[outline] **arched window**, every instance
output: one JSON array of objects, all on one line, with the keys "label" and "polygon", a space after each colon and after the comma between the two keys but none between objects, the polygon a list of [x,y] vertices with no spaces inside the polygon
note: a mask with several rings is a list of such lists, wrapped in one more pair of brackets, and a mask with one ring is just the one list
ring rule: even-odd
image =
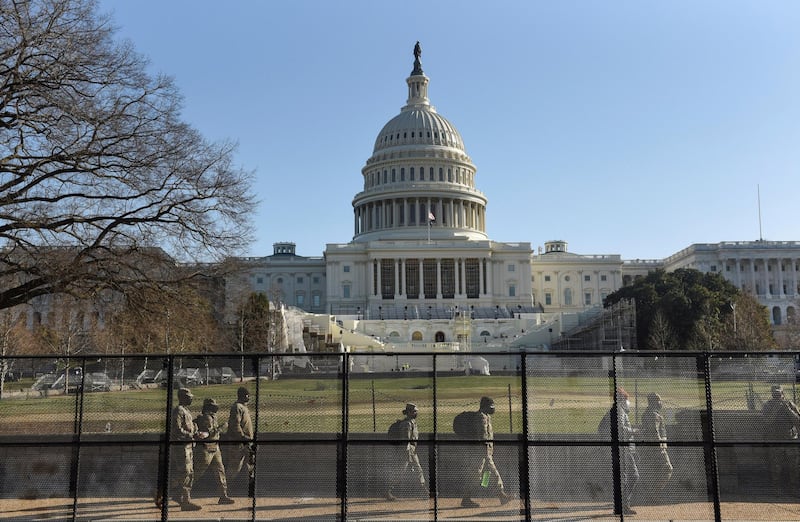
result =
[{"label": "arched window", "polygon": [[435,342],[445,342],[445,336],[444,332],[438,331],[435,334],[434,338]]},{"label": "arched window", "polygon": [[423,340],[423,336],[421,332],[417,331],[414,331],[412,334],[412,341],[421,341]]},{"label": "arched window", "polygon": [[773,323],[776,325],[781,325],[781,311],[779,307],[775,306],[772,311],[772,315]]},{"label": "arched window", "polygon": [[564,291],[564,305],[567,306],[571,306],[572,304],[572,289],[568,288],[567,287]]}]

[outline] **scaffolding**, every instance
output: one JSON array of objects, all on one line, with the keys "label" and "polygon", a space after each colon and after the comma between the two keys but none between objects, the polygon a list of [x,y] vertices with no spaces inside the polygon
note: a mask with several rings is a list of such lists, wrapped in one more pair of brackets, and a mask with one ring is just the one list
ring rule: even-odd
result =
[{"label": "scaffolding", "polygon": [[592,321],[587,324],[580,325],[565,333],[553,343],[552,348],[563,350],[611,350],[615,351],[634,350],[638,349],[636,333],[636,311],[635,300],[622,300],[605,309]]}]

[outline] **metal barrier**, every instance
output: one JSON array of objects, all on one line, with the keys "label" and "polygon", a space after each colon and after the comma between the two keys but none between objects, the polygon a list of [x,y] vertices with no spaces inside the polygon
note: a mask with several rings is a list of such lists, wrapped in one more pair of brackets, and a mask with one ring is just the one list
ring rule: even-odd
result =
[{"label": "metal barrier", "polygon": [[[329,354],[104,356],[7,358],[0,360],[0,511],[8,518],[177,520],[198,519],[421,520],[468,518],[487,520],[577,520],[595,518],[682,520],[797,520],[800,453],[794,420],[778,415],[785,403],[770,398],[779,390],[790,401],[796,401],[796,353],[603,352],[471,353],[378,352]],[[183,441],[171,427],[179,415],[176,390],[187,386],[195,397],[188,409],[195,418],[207,398],[216,400],[218,424],[226,424],[243,386],[251,396],[247,407],[254,426],[252,438],[243,441],[224,432],[218,442],[226,472],[217,472],[206,440]],[[478,411],[482,396],[494,399],[491,445],[480,435],[454,434],[453,420],[461,411]],[[418,408],[417,468],[406,442],[389,439],[386,429],[403,415],[407,402]],[[202,509],[193,512],[179,502],[183,485],[191,486],[191,501]],[[185,454],[193,452],[194,475],[186,482]],[[656,410],[656,393],[664,407]],[[228,495],[233,503],[218,503]]]}]

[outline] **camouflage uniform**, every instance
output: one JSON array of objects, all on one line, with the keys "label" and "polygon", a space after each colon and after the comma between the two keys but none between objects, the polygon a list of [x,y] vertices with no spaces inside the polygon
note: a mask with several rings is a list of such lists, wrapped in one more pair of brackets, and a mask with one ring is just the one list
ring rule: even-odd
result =
[{"label": "camouflage uniform", "polygon": [[399,471],[391,473],[389,490],[387,496],[390,500],[394,500],[393,490],[398,487],[409,468],[415,474],[418,484],[425,485],[425,477],[416,451],[419,434],[416,421],[416,416],[418,412],[416,405],[409,403],[403,411],[406,416],[402,421],[402,431],[400,440],[408,441],[405,446],[394,446],[395,451],[393,451],[394,456],[393,461],[402,462]]},{"label": "camouflage uniform", "polygon": [[182,388],[178,390],[179,405],[173,411],[171,429],[171,438],[175,441],[184,441],[186,444],[177,444],[172,447],[171,486],[172,497],[178,497],[182,510],[195,510],[201,508],[191,502],[191,491],[194,477],[193,456],[194,439],[197,433],[197,429],[192,419],[192,415],[188,408],[193,397],[190,390]]},{"label": "camouflage uniform", "polygon": [[250,399],[249,392],[246,387],[240,387],[237,392],[237,401],[231,406],[227,429],[226,440],[237,441],[241,443],[229,447],[227,460],[229,464],[229,470],[237,474],[246,468],[251,484],[251,490],[254,477],[255,453],[253,445],[254,428],[247,403]]},{"label": "camouflage uniform", "polygon": [[196,462],[195,469],[198,477],[202,476],[209,467],[213,470],[217,478],[220,499],[219,504],[229,504],[234,502],[228,496],[226,475],[219,444],[221,429],[216,418],[218,407],[214,399],[205,399],[202,414],[195,419],[195,423],[199,432],[209,434],[197,445],[195,454]]},{"label": "camouflage uniform", "polygon": [[[493,444],[494,436],[491,417],[495,410],[494,400],[488,397],[482,397],[478,416],[480,424],[477,428],[484,446],[479,450],[467,449],[470,461],[467,470],[478,470],[478,484],[482,482],[484,473],[488,472],[490,481],[493,476],[498,490],[497,494],[502,506],[510,501],[510,497],[505,493],[503,480],[493,460]],[[478,505],[468,497],[463,497],[461,507],[477,507]],[[468,479],[468,483],[472,483],[472,479]]]},{"label": "camouflage uniform", "polygon": [[621,388],[617,388],[617,416],[619,445],[620,472],[622,513],[630,515],[637,513],[630,507],[634,491],[640,478],[637,463],[636,447],[633,441],[636,430],[631,424],[629,417],[629,410],[630,406],[628,394]]},{"label": "camouflage uniform", "polygon": [[658,446],[644,446],[638,449],[641,455],[642,473],[647,489],[648,500],[654,500],[672,476],[673,469],[667,449],[667,438],[666,425],[663,417],[660,412],[662,404],[659,394],[651,393],[648,397],[648,405],[641,418],[640,435],[643,440],[660,442]]},{"label": "camouflage uniform", "polygon": [[[800,413],[797,407],[792,401],[785,399],[782,387],[777,385],[772,387],[772,398],[763,405],[762,413],[766,426],[771,434],[767,438],[781,440],[796,440],[800,431]],[[797,451],[795,447],[777,446],[768,449],[768,464],[772,486],[776,489],[788,488],[788,491],[793,491],[797,486],[797,474],[798,464]]]}]

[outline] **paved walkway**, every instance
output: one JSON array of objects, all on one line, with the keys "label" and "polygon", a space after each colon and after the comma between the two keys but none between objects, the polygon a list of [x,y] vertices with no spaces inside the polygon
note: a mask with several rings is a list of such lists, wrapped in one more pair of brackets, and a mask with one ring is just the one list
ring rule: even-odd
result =
[{"label": "paved walkway", "polygon": [[[327,520],[335,521],[340,513],[340,506],[336,498],[258,498],[256,504],[256,519],[262,520],[316,521]],[[348,520],[359,521],[433,520],[434,502],[423,499],[401,499],[392,503],[382,499],[356,498],[350,500],[348,506]],[[116,498],[112,499],[81,499],[77,509],[77,520],[84,521],[122,520],[159,521],[161,514],[150,499],[134,498]],[[438,504],[438,520],[496,521],[515,521],[524,519],[523,506],[516,500],[501,507],[495,499],[481,499],[481,508],[467,509],[460,507],[460,499],[440,498]],[[73,506],[70,499],[0,500],[0,519],[24,521],[62,521],[71,519]],[[613,515],[610,504],[552,503],[533,503],[532,520],[565,522],[621,520]],[[738,502],[722,504],[722,520],[751,521],[800,521],[800,503],[752,503]],[[637,515],[626,516],[624,520],[686,522],[713,520],[713,506],[709,503],[686,503],[656,506],[635,506]],[[182,512],[176,503],[170,503],[169,520],[251,520],[252,499],[237,497],[235,505],[219,506],[214,498],[195,499],[204,509],[196,512]]]}]

